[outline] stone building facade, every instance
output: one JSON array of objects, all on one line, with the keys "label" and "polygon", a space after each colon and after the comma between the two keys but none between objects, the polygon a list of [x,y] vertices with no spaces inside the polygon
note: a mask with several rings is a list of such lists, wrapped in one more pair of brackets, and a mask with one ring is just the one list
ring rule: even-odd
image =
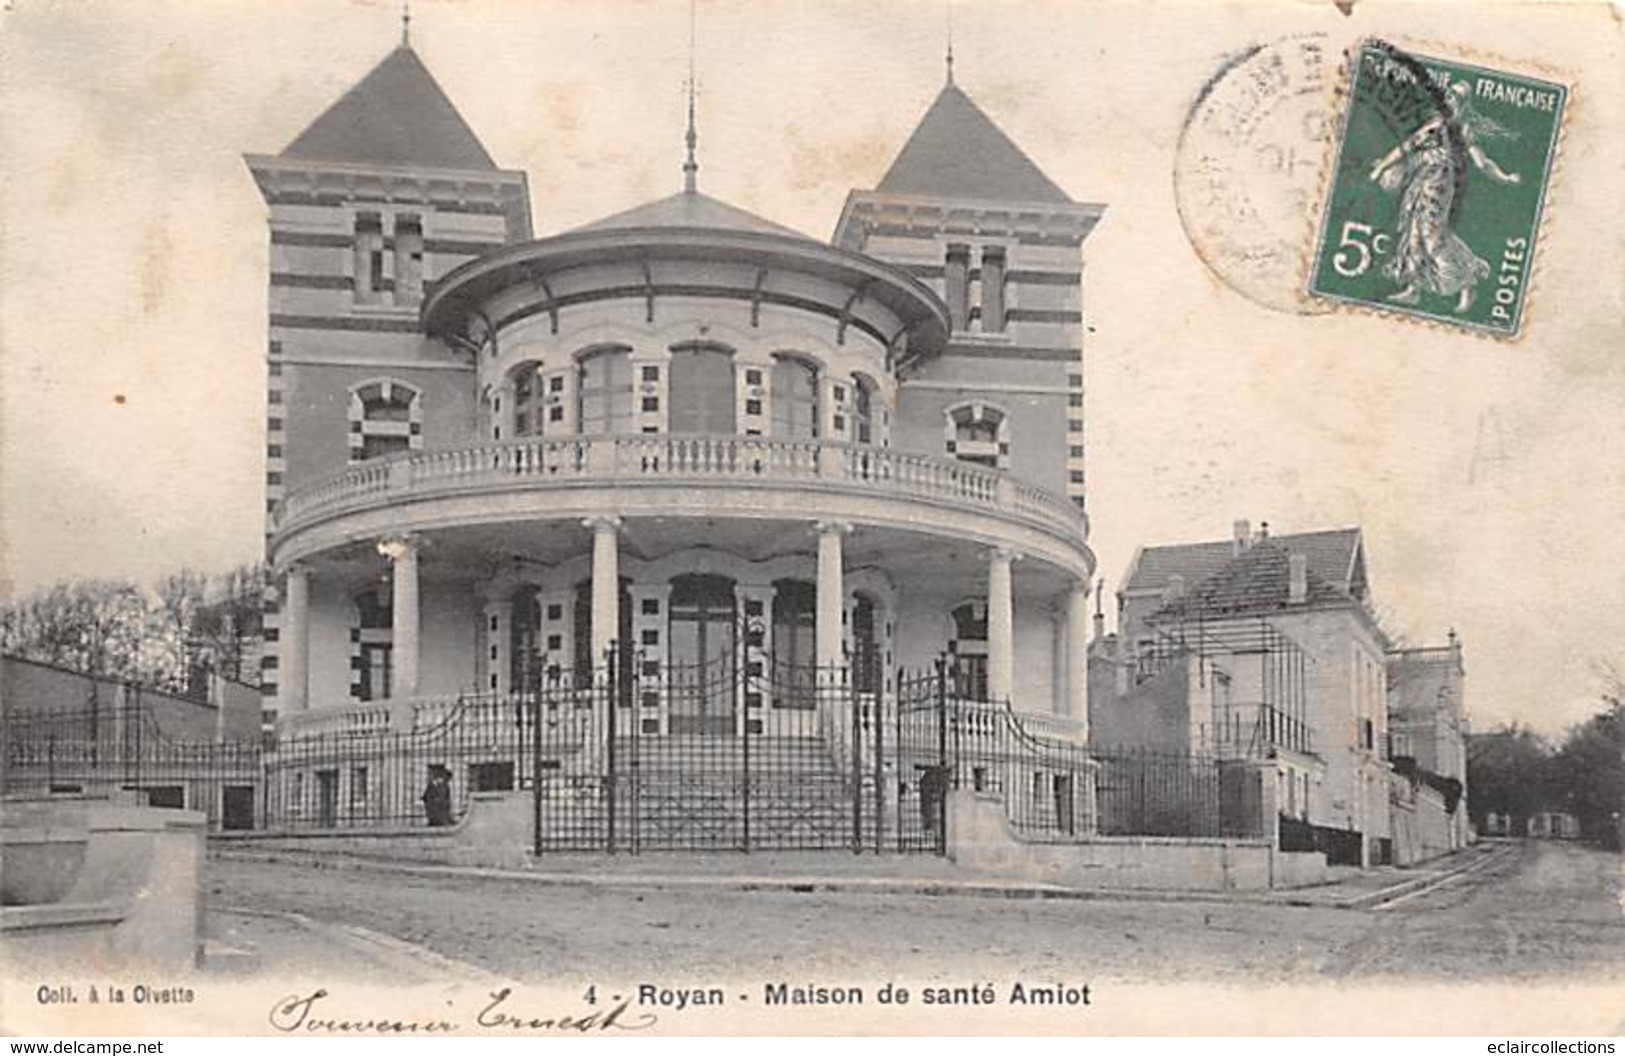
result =
[{"label": "stone building facade", "polygon": [[[692,127],[680,191],[576,229],[535,239],[525,173],[498,167],[405,42],[279,154],[246,159],[269,209],[271,260],[268,349],[267,550],[277,581],[268,616],[264,687],[279,732],[380,728],[448,699],[512,694],[541,679],[587,681],[613,654],[641,676],[633,728],[647,737],[775,738],[822,730],[809,688],[832,679],[861,691],[949,655],[963,696],[1008,703],[1037,729],[1082,744],[1087,738],[1087,589],[1095,568],[1083,506],[1082,244],[1104,211],[1065,194],[950,79],[875,189],[852,191],[831,241],[819,241],[701,192]],[[773,673],[749,692],[724,671]]]}]

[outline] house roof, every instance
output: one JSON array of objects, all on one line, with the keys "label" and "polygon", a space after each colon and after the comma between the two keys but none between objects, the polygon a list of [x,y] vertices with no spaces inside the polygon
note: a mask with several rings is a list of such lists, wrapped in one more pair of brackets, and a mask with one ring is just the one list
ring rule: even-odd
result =
[{"label": "house roof", "polygon": [[[1210,542],[1146,547],[1137,556],[1122,590],[1126,593],[1164,590],[1173,576],[1179,575],[1190,588],[1222,570],[1236,557],[1233,540]],[[1305,554],[1310,573],[1356,597],[1362,597],[1367,590],[1361,533],[1358,527],[1269,536],[1265,541],[1290,552]]]},{"label": "house roof", "polygon": [[803,234],[697,191],[682,191],[673,195],[605,217],[576,229],[581,232],[644,228],[679,229],[706,229],[754,233],[808,240]]},{"label": "house roof", "polygon": [[1452,646],[1389,652],[1386,667],[1386,678],[1390,715],[1400,719],[1420,718],[1429,715],[1442,705],[1455,707],[1453,683],[1462,672],[1458,650]]},{"label": "house roof", "polygon": [[881,193],[930,197],[1007,200],[1061,204],[1075,204],[959,87],[949,80],[930,107],[877,187]]},{"label": "house roof", "polygon": [[280,156],[312,161],[486,171],[498,167],[413,50],[403,43],[294,139]]},{"label": "house roof", "polygon": [[[1295,605],[1290,600],[1290,551],[1274,539],[1257,542],[1240,555],[1233,557],[1218,571],[1166,603],[1152,616],[1153,620],[1219,619],[1237,616],[1276,612]],[[1307,597],[1297,605],[1306,608],[1330,604],[1352,604],[1353,600],[1347,592],[1330,582],[1311,567],[1306,572]]]}]

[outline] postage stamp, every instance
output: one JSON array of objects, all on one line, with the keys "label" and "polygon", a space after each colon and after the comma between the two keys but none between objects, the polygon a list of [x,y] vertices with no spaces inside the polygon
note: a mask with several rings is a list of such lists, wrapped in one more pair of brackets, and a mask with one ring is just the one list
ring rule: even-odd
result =
[{"label": "postage stamp", "polygon": [[1567,99],[1566,86],[1474,64],[1408,53],[1382,41],[1368,40],[1357,50],[1309,283],[1311,294],[1336,301],[1399,312],[1502,336],[1515,336],[1522,327],[1538,233]]}]

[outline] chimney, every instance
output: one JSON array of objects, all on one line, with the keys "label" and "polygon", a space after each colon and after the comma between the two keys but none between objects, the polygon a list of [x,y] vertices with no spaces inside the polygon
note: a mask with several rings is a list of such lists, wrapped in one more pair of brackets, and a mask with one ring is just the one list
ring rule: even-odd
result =
[{"label": "chimney", "polygon": [[1163,593],[1163,602],[1166,604],[1176,600],[1183,596],[1185,592],[1185,579],[1182,575],[1174,574],[1169,577]]},{"label": "chimney", "polygon": [[1239,555],[1249,548],[1251,541],[1251,529],[1249,521],[1245,519],[1236,519],[1233,524],[1233,555]]},{"label": "chimney", "polygon": [[1305,555],[1298,553],[1290,553],[1289,558],[1289,603],[1294,604],[1303,604],[1307,599],[1307,559]]}]

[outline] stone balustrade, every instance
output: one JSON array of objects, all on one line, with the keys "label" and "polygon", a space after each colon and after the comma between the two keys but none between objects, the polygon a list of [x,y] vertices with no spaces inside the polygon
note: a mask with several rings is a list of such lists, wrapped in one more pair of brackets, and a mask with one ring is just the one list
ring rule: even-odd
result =
[{"label": "stone balustrade", "polygon": [[274,514],[274,532],[281,534],[322,519],[382,503],[435,497],[473,491],[601,482],[608,485],[703,480],[772,484],[805,484],[929,500],[998,513],[1081,539],[1085,531],[1084,516],[1069,500],[989,468],[945,458],[835,442],[726,435],[641,435],[583,436],[482,443],[418,452],[354,466],[290,493]]}]

